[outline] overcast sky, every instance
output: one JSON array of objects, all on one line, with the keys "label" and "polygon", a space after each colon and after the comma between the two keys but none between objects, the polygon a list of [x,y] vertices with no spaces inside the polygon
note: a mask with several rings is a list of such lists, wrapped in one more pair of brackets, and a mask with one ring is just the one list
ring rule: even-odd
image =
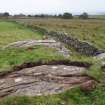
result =
[{"label": "overcast sky", "polygon": [[101,12],[105,12],[105,0],[0,0],[0,12],[4,12],[6,11],[11,13],[12,14],[16,14],[20,13],[31,14],[46,13],[54,14],[59,13],[67,12],[76,13],[85,12],[94,13],[99,12],[97,13]]}]

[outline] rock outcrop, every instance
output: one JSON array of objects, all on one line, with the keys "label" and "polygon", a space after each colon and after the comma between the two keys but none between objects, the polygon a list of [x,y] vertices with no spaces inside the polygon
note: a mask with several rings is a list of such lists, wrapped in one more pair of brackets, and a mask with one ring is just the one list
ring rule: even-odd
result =
[{"label": "rock outcrop", "polygon": [[31,96],[42,95],[46,95],[56,93],[62,92],[68,89],[72,88],[77,85],[79,85],[85,83],[92,80],[90,79],[92,78],[87,77],[89,76],[84,76],[83,73],[86,69],[83,67],[72,66],[60,65],[43,65],[34,67],[30,68],[27,68],[17,71],[12,72],[0,77],[0,97],[11,96],[25,96],[23,95]]},{"label": "rock outcrop", "polygon": [[70,57],[70,53],[71,53],[69,49],[67,49],[64,45],[59,42],[54,41],[56,40],[51,39],[49,40],[30,40],[20,41],[12,43],[11,43],[8,45],[4,47],[3,48],[3,49],[10,48],[28,48],[39,45],[40,46],[46,46],[47,47],[56,49],[58,53],[62,54],[65,58],[66,58]]}]

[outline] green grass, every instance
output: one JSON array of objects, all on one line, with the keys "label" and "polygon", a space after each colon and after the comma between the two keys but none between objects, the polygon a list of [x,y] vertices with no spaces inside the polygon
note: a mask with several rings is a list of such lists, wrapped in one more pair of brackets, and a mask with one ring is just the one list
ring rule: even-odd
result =
[{"label": "green grass", "polygon": [[105,49],[105,20],[92,19],[86,20],[72,19],[68,20],[67,18],[67,20],[63,19],[19,19],[21,20],[16,20],[19,21],[21,23],[23,23],[27,25],[28,24],[32,25],[33,26],[37,25],[38,26],[46,28],[50,30],[59,31],[61,31],[69,33],[70,35],[83,41],[86,41],[91,43],[95,46],[99,48]]},{"label": "green grass", "polygon": [[21,64],[25,62],[32,61],[36,61],[41,59],[46,61],[53,60],[58,60],[63,59],[65,58],[61,55],[54,49],[41,46],[36,46],[35,48],[34,46],[32,50],[27,49],[29,48],[17,49],[11,49],[1,50],[0,53],[0,72],[3,72],[5,70],[9,70],[10,67],[11,69],[14,65],[18,65]]},{"label": "green grass", "polygon": [[93,64],[86,72],[87,75],[94,78],[94,79],[99,80],[102,78],[102,74],[101,63],[97,63],[97,62]]},{"label": "green grass", "polygon": [[[26,26],[30,25],[30,26],[34,27],[35,26],[39,26],[43,28],[45,28],[49,30],[65,32],[74,37],[79,39],[80,40],[88,42],[92,44],[94,45],[92,46],[98,47],[96,48],[103,49],[104,51],[105,47],[105,20],[91,19],[87,20],[73,19],[68,20],[70,19],[65,20],[67,19],[55,19],[47,18],[49,19],[44,18],[46,19],[36,18],[38,19],[17,19],[16,21],[25,25]],[[86,56],[77,52],[72,48],[70,48],[70,49],[72,53],[70,57],[70,60],[79,61],[93,62],[94,64],[94,60],[95,61],[97,60],[92,57]]]},{"label": "green grass", "polygon": [[29,97],[25,96],[21,97],[13,97],[15,96],[7,97],[5,98],[0,101],[0,105],[105,105],[105,87],[100,86],[102,85],[97,85],[95,90],[92,91],[88,93],[87,94],[82,92],[79,87],[78,87],[74,89],[69,90],[63,93],[55,95],[42,96],[34,97]]},{"label": "green grass", "polygon": [[102,20],[100,19],[105,20],[105,15],[104,14],[102,15],[92,15],[88,16],[91,18],[98,19]]},{"label": "green grass", "polygon": [[91,56],[87,56],[79,53],[74,50],[75,49],[71,49],[69,50],[73,53],[71,53],[69,59],[72,61],[85,62],[93,63],[97,62],[97,58],[96,60],[95,58]]},{"label": "green grass", "polygon": [[[40,59],[47,60],[59,59],[63,59],[63,56],[58,54],[55,49],[53,49],[45,47],[39,46],[35,46],[35,47],[31,49],[33,50],[29,50],[26,48],[10,49],[0,50],[0,72],[2,72],[6,70],[11,70],[11,69],[14,65],[18,65],[24,63],[24,62],[40,60]],[[42,34],[38,32],[34,32],[30,29],[14,22],[12,22],[0,21],[0,48],[1,48],[9,44],[10,43],[17,41],[31,39],[42,39],[43,35]]]},{"label": "green grass", "polygon": [[38,32],[34,32],[31,30],[25,27],[15,23],[9,22],[0,21],[0,47],[2,47],[10,43],[23,40],[32,39],[41,39],[42,38],[42,34]]},{"label": "green grass", "polygon": [[[14,49],[9,50],[7,49],[5,50],[1,50],[0,53],[0,70],[2,71],[6,69],[7,71],[7,68],[11,68],[14,65],[20,64],[28,60],[33,61],[33,60],[42,58],[45,59],[51,59],[55,58],[60,59],[59,55],[57,54],[56,56],[59,56],[57,57],[54,56],[56,55],[52,53],[54,52],[50,49],[49,49],[45,52],[46,49],[41,49],[41,52],[39,49],[41,48],[37,49],[36,49],[31,52],[31,53],[27,51],[24,49],[20,50],[22,49],[16,49],[18,50]],[[41,39],[43,35],[41,33],[35,32],[34,32],[30,29],[26,27],[21,25],[14,22],[10,22],[0,21],[0,47],[6,46],[8,44],[16,41],[30,39]],[[82,54],[76,53],[74,50],[73,53],[71,55],[70,59],[76,61],[82,61],[91,62],[89,61],[93,62],[95,60],[91,57],[83,56]],[[46,52],[47,52],[48,55],[52,54],[52,57],[47,56],[49,57],[46,58]],[[38,57],[36,53],[40,54],[38,55]]]},{"label": "green grass", "polygon": [[[29,97],[25,96],[23,97],[19,96],[17,97],[13,96],[4,98],[0,101],[0,105],[62,105],[63,102],[64,104],[65,105],[105,105],[105,87],[103,87],[99,85],[97,85],[95,89],[87,94],[82,92],[79,87],[72,89],[60,94],[44,96],[36,97]],[[37,19],[35,20],[21,20],[27,24],[37,25],[48,28],[50,30],[56,30],[67,31],[68,33],[72,33],[73,37],[78,37],[79,39],[84,40],[91,42],[96,46],[100,48],[105,48],[105,42],[104,44],[105,35],[104,37],[105,32],[104,27],[105,29],[104,22],[96,20],[62,20],[60,19],[56,20],[52,19],[52,20],[47,19],[49,20],[44,19],[44,20]],[[21,48],[15,49],[10,49],[0,50],[0,72],[2,72],[6,70],[11,70],[11,69],[14,65],[18,65],[23,63],[26,62],[32,61],[36,61],[41,59],[47,61],[64,59],[64,57],[63,56],[58,54],[55,49],[39,46],[35,46],[31,50],[27,48],[19,49]],[[15,23],[11,22],[5,22],[1,21],[0,24],[0,47],[2,47],[12,42],[29,39],[40,39],[42,38],[42,34],[37,32],[34,32],[30,29]],[[98,80],[101,78],[102,74],[101,75],[100,64],[96,64],[97,60],[95,58],[82,55],[76,52],[71,49],[73,52],[71,55],[70,59],[73,60],[82,61],[86,61],[91,63],[95,63],[95,64],[90,67],[88,72],[87,73],[88,75],[93,77]]]}]

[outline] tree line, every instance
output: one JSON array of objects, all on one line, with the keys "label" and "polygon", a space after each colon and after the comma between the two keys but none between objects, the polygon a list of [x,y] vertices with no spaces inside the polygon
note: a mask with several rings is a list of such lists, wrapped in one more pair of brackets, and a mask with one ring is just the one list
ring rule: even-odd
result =
[{"label": "tree line", "polygon": [[[24,17],[37,17],[41,18],[52,17],[66,19],[73,19],[74,17],[72,14],[72,13],[65,12],[65,13],[57,15],[51,15],[45,14],[31,15],[20,14],[16,15],[11,15],[7,12],[3,12],[5,13],[0,13],[0,17],[6,17],[7,18],[11,16],[12,17],[17,18],[21,17],[19,18]],[[89,18],[88,13],[85,12],[77,16],[79,19],[88,19]]]}]

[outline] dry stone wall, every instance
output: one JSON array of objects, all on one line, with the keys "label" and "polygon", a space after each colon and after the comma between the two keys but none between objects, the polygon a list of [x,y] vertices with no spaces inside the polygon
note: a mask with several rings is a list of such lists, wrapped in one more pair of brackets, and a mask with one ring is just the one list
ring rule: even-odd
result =
[{"label": "dry stone wall", "polygon": [[94,47],[94,46],[86,42],[83,42],[75,38],[71,37],[71,36],[64,33],[56,32],[51,32],[48,34],[56,38],[60,41],[68,45],[69,46],[73,47],[77,52],[90,56],[95,56],[99,54],[104,53],[104,51]]},{"label": "dry stone wall", "polygon": [[[57,40],[66,44],[69,46],[73,47],[76,51],[82,54],[89,56],[95,56],[102,53],[105,53],[105,51],[97,48],[92,45],[92,44],[78,40],[78,39],[72,37],[72,36],[65,34],[67,33],[57,32],[53,32],[55,31],[50,32],[47,30],[43,28],[36,26],[33,27],[35,32],[35,30],[38,31],[39,31],[56,39]],[[30,25],[29,27],[31,27]]]}]

